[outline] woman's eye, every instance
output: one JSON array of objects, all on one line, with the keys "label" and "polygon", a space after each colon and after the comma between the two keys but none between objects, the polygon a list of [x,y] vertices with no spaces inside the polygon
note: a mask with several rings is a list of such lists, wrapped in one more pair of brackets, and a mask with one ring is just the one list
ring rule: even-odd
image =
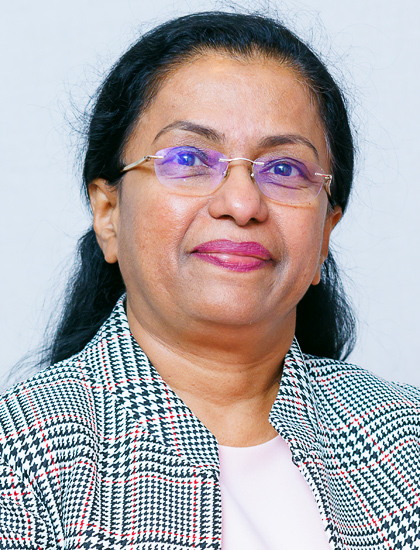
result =
[{"label": "woman's eye", "polygon": [[191,152],[186,152],[184,153],[178,153],[175,160],[179,164],[183,166],[195,166],[199,164],[201,164],[201,162],[197,155]]},{"label": "woman's eye", "polygon": [[300,171],[292,163],[281,161],[283,162],[277,162],[271,165],[268,171],[276,175],[286,177],[291,177],[295,176],[302,175]]},{"label": "woman's eye", "polygon": [[200,166],[208,166],[208,156],[205,151],[190,147],[181,147],[168,150],[168,151],[162,164],[169,164],[174,167],[185,168],[196,168]]}]

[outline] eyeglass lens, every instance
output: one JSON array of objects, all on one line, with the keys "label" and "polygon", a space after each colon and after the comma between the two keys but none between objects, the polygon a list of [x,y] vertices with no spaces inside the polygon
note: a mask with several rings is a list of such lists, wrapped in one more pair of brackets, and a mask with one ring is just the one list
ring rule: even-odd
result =
[{"label": "eyeglass lens", "polygon": [[[182,146],[157,151],[156,156],[164,157],[155,159],[155,172],[158,179],[165,186],[186,194],[204,195],[210,193],[217,188],[225,176],[229,166],[228,158],[221,153],[211,150],[204,150],[189,146]],[[255,159],[253,166],[253,176],[261,192],[268,197],[279,202],[290,204],[300,204],[309,202],[317,196],[322,188],[324,181],[321,168],[314,163],[289,157],[276,157],[272,155]]]}]

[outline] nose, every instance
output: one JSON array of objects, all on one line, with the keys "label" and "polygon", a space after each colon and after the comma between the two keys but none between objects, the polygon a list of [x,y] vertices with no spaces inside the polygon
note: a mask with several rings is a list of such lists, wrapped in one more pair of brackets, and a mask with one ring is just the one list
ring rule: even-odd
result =
[{"label": "nose", "polygon": [[242,159],[234,159],[233,163],[229,165],[228,171],[222,184],[212,196],[209,205],[209,212],[212,217],[217,218],[223,218],[225,217],[233,219],[238,226],[246,226],[250,221],[262,222],[266,220],[268,215],[268,209],[265,198],[260,191],[258,187],[251,177],[249,160],[240,158]]}]

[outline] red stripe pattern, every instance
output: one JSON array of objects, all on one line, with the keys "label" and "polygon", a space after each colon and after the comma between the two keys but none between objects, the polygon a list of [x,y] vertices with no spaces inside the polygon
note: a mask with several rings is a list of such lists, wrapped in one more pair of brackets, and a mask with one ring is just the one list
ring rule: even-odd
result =
[{"label": "red stripe pattern", "polygon": [[[106,549],[168,550],[221,548],[221,506],[217,441],[160,377],[130,333],[122,297],[107,321],[95,337],[80,354],[45,370],[6,392],[0,400],[0,550]],[[420,391],[410,386],[387,382],[353,365],[303,355],[295,341],[286,357],[279,393],[270,414],[270,422],[290,446],[294,462],[313,490],[332,549],[345,550],[420,549]]]}]

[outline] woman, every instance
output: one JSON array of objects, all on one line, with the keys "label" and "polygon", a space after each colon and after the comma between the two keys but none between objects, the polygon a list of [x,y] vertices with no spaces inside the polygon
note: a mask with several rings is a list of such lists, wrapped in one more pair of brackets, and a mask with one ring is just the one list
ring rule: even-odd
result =
[{"label": "woman", "polygon": [[330,235],[346,208],[353,173],[353,145],[343,98],[328,72],[308,47],[277,22],[257,16],[207,12],[173,20],[143,36],[115,65],[99,92],[90,124],[83,176],[93,212],[93,228],[80,243],[81,263],[51,352],[52,366],[7,392],[1,402],[0,548],[139,548],[143,549],[218,548],[420,548],[418,412],[420,393],[415,388],[388,383],[342,361],[354,343],[354,325],[328,248]]}]

